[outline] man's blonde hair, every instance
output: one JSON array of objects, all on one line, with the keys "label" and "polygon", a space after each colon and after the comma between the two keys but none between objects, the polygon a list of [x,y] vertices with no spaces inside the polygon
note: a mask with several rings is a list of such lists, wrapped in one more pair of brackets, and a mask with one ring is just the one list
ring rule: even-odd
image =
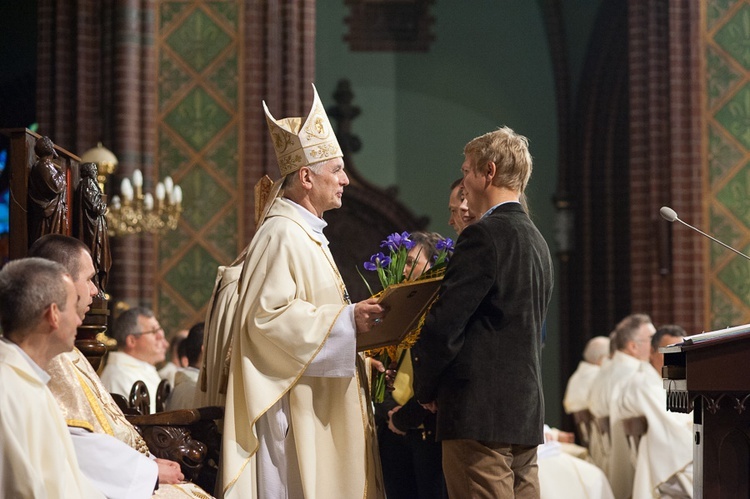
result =
[{"label": "man's blonde hair", "polygon": [[475,173],[481,173],[488,162],[494,162],[497,168],[493,183],[496,187],[505,187],[520,193],[524,192],[530,178],[532,170],[532,159],[528,149],[528,139],[506,126],[473,139],[464,147],[464,155],[471,158],[472,168]]}]

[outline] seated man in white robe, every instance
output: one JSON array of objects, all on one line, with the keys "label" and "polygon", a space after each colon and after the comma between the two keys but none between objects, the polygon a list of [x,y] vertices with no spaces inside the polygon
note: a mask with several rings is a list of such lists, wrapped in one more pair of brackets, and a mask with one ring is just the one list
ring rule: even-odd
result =
[{"label": "seated man in white robe", "polygon": [[693,438],[692,415],[666,411],[666,392],[660,372],[663,362],[663,354],[658,352],[658,348],[681,342],[685,332],[681,327],[673,325],[659,327],[652,340],[652,350],[651,363],[642,365],[638,372],[631,377],[623,390],[620,413],[623,418],[645,416],[648,424],[647,432],[641,437],[637,452],[637,460],[633,488],[633,499],[645,499],[655,497],[687,498],[693,496]]},{"label": "seated man in white robe", "polygon": [[635,469],[631,462],[627,440],[619,410],[619,401],[622,395],[622,391],[628,379],[638,371],[641,365],[649,360],[650,352],[650,342],[655,330],[650,318],[644,314],[632,314],[620,321],[611,337],[616,349],[611,361],[601,370],[600,375],[592,385],[589,409],[595,418],[609,417],[609,452],[602,468],[609,479],[614,494],[617,499],[627,499],[631,493]]},{"label": "seated man in white robe", "polygon": [[[50,376],[49,387],[57,402],[68,425],[81,470],[97,489],[111,499],[132,499],[154,497],[164,498],[177,497],[207,497],[204,491],[192,484],[176,485],[184,478],[177,462],[151,457],[145,442],[125,417],[103,385],[95,371],[78,349],[56,356],[49,362],[47,370]],[[88,248],[78,239],[58,234],[50,234],[38,239],[29,250],[29,254],[57,262],[63,265],[70,274],[77,293],[77,313],[82,320],[98,291],[93,281],[95,270]]]},{"label": "seated man in white robe", "polygon": [[115,322],[113,329],[113,336],[118,345],[118,351],[109,353],[101,378],[104,385],[111,393],[116,393],[128,398],[133,385],[136,381],[141,380],[146,384],[150,397],[150,413],[156,413],[156,395],[161,379],[155,367],[158,363],[164,361],[168,344],[165,338],[164,331],[151,310],[144,307],[134,307],[123,312]]},{"label": "seated man in white robe", "polygon": [[567,385],[563,400],[563,405],[566,413],[569,414],[588,409],[591,386],[596,378],[599,374],[603,361],[609,356],[610,342],[609,338],[604,336],[596,336],[588,341],[583,352],[583,360],[579,362],[578,367],[569,379]]},{"label": "seated man in white robe", "polygon": [[204,322],[193,325],[190,329],[188,335],[180,344],[180,356],[186,363],[188,367],[178,368],[174,376],[174,386],[168,400],[167,401],[167,410],[190,409],[197,407],[194,403],[197,384],[203,351],[204,329]]},{"label": "seated man in white robe", "polygon": [[0,461],[0,498],[97,498],[104,497],[90,482],[80,470],[71,438],[56,402],[46,385],[50,376],[44,371],[53,357],[73,348],[77,327],[82,323],[76,308],[78,297],[72,280],[64,267],[54,262],[37,258],[28,258],[8,262],[0,272],[0,325],[4,333],[0,340],[0,405],[2,412],[0,419],[0,447],[2,454]]}]

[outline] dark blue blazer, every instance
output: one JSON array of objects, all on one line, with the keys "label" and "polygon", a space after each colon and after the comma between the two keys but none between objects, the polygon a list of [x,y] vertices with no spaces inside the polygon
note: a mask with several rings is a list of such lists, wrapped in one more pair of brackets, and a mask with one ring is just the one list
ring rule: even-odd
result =
[{"label": "dark blue blazer", "polygon": [[541,336],[553,286],[553,266],[548,245],[519,203],[505,203],[461,233],[440,289],[439,297],[429,313],[419,339],[413,350],[415,396],[422,403],[436,400],[438,404],[437,434],[438,440],[465,439],[520,445],[535,445],[543,443],[544,406],[541,376]]}]

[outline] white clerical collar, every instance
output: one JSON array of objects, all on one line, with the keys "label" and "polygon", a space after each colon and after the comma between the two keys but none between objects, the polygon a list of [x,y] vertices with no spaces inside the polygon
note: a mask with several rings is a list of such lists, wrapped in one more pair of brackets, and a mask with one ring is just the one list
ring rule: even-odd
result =
[{"label": "white clerical collar", "polygon": [[504,204],[513,203],[518,203],[518,201],[506,201],[497,204],[493,206],[484,213],[480,218],[481,219],[485,218],[485,217],[490,215],[496,208]]},{"label": "white clerical collar", "polygon": [[22,357],[26,360],[43,383],[46,384],[49,382],[50,378],[49,374],[45,371],[34,361],[31,358],[20,346],[4,337],[0,336],[0,339],[13,347],[20,353]]},{"label": "white clerical collar", "polygon": [[317,217],[307,209],[295,202],[287,198],[283,197],[282,200],[287,202],[296,208],[299,212],[301,216],[308,224],[317,242],[327,246],[329,243],[322,230],[327,226],[327,222],[321,218]]}]

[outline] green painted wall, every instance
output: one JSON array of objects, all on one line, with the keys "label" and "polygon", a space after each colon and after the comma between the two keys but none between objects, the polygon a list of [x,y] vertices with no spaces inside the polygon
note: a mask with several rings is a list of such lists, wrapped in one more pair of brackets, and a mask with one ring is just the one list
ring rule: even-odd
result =
[{"label": "green painted wall", "polygon": [[[552,68],[541,12],[536,2],[504,2],[476,0],[458,2],[438,1],[432,7],[435,40],[427,53],[351,52],[343,38],[348,29],[344,22],[349,10],[341,0],[328,0],[317,5],[317,87],[325,105],[331,105],[336,82],[343,77],[349,79],[362,114],[354,123],[353,130],[362,140],[364,147],[354,158],[358,170],[369,180],[381,186],[398,185],[401,199],[417,213],[431,217],[430,229],[446,235],[454,235],[447,223],[447,199],[449,184],[458,177],[464,144],[474,137],[505,124],[529,138],[535,169],[528,191],[533,218],[555,253],[553,196],[557,178],[557,126],[555,92]],[[559,295],[556,291],[548,318],[548,335],[544,353],[544,381],[548,423],[558,426],[561,421],[561,401],[565,380],[560,379],[559,356]],[[573,24],[574,41],[568,49],[573,73],[580,72],[593,16],[599,3],[577,0],[565,14],[565,21]],[[578,81],[578,75],[572,75],[573,84]],[[579,18],[583,28],[574,25]]]}]

